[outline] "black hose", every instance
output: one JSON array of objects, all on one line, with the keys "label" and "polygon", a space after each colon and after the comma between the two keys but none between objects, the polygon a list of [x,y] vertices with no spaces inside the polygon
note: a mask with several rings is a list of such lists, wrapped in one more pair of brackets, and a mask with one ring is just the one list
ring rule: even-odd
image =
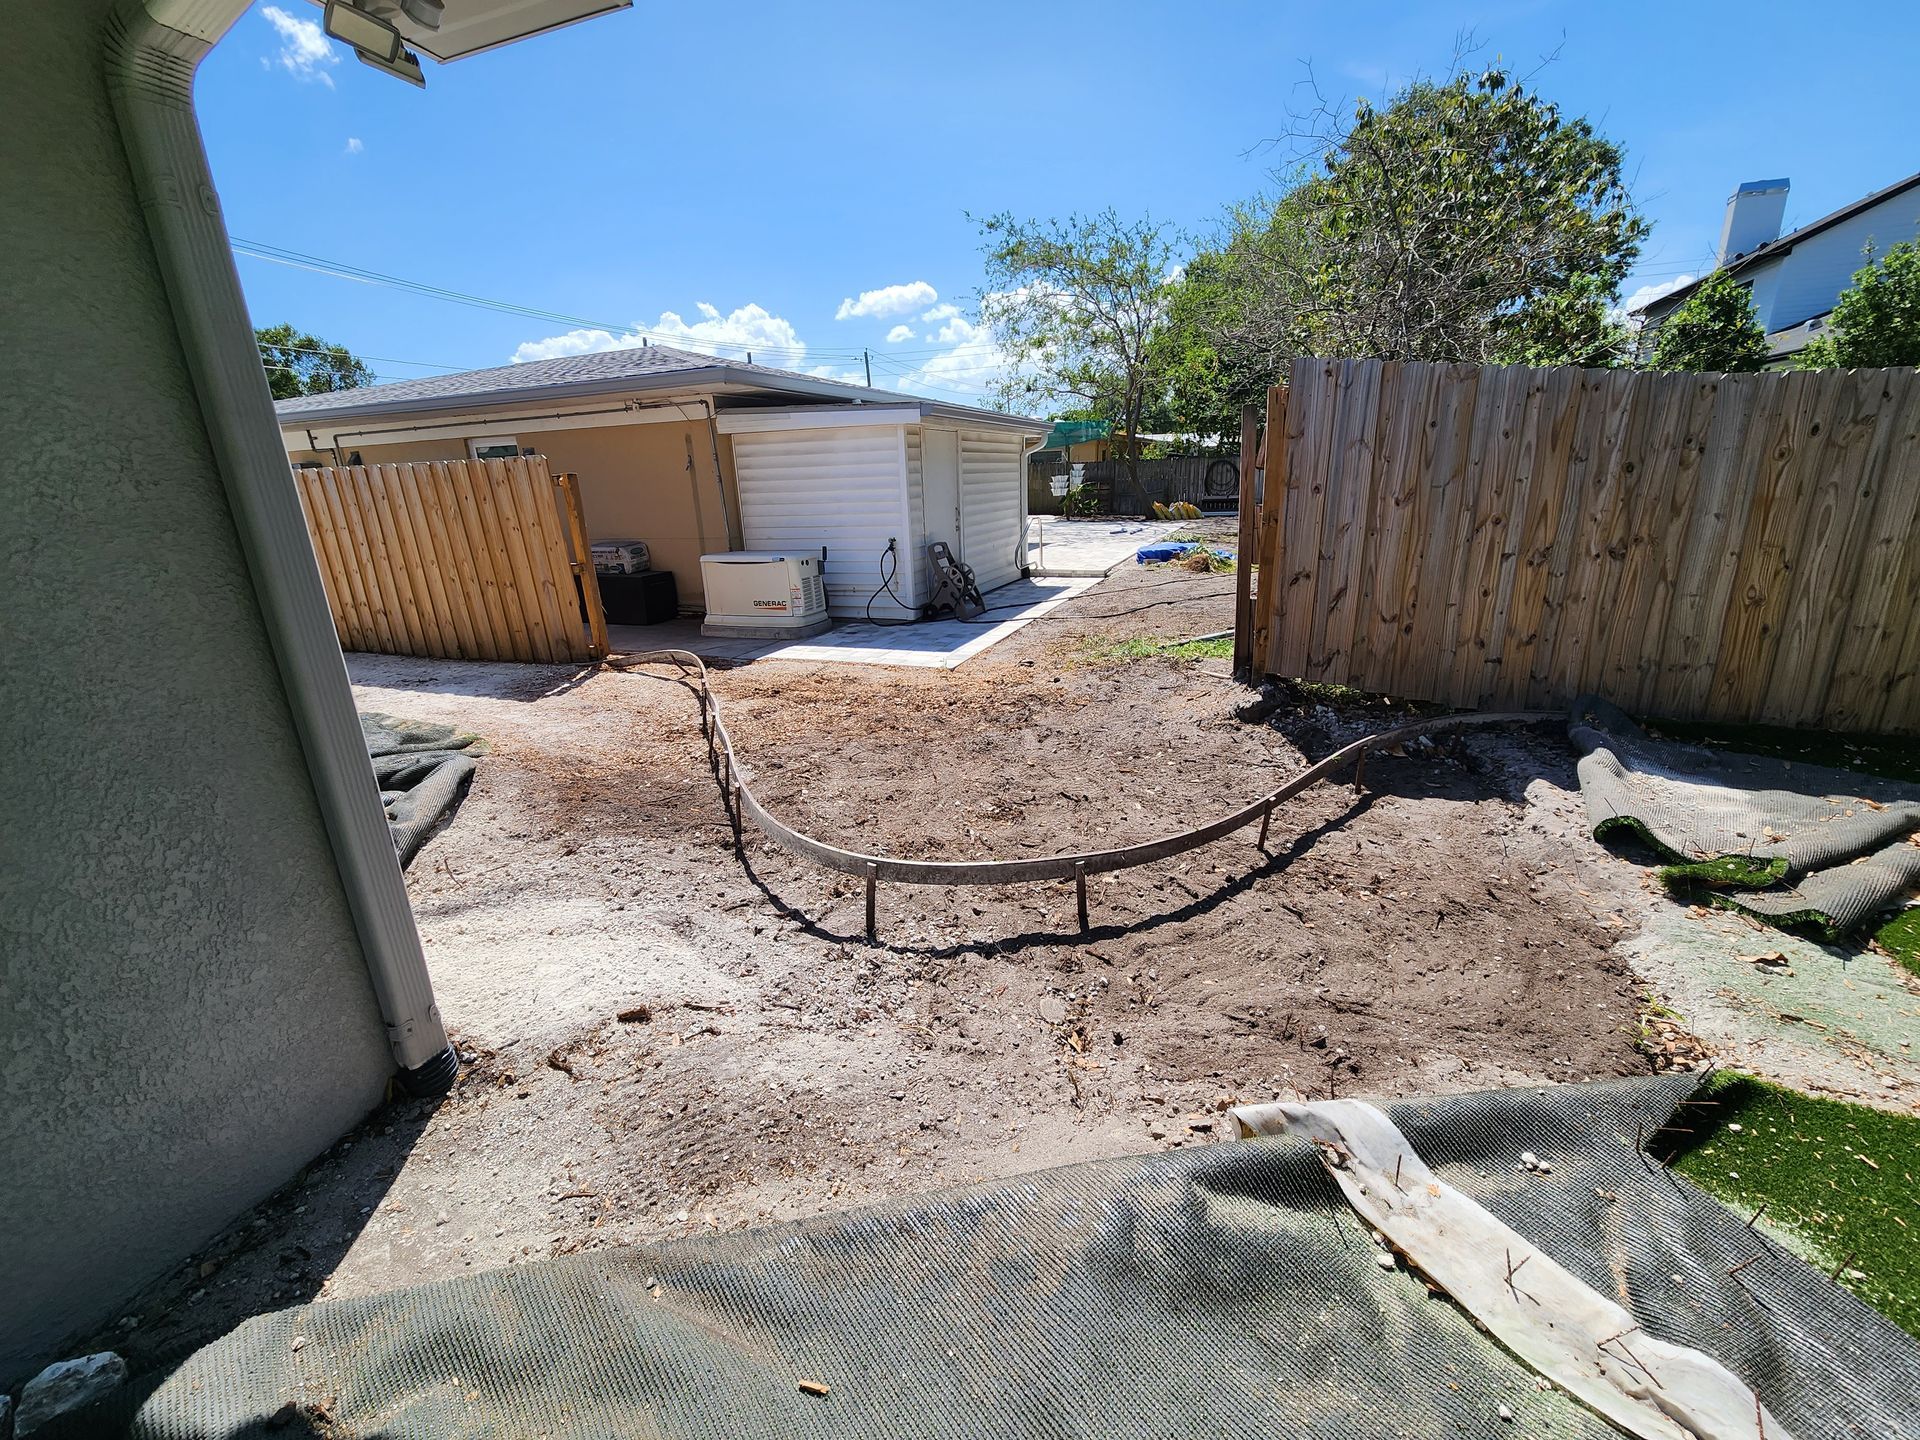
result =
[{"label": "black hose", "polygon": [[904,619],[875,617],[872,612],[872,604],[883,592],[887,593],[904,609],[909,608],[893,586],[898,568],[898,554],[896,545],[891,544],[883,551],[880,561],[881,582],[867,599],[865,607],[865,617],[867,622],[878,627],[895,627],[913,624],[918,617]]}]

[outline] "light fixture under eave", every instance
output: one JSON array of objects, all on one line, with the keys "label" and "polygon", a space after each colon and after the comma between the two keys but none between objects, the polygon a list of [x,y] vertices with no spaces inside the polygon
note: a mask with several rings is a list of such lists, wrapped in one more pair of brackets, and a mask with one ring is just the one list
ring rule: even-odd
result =
[{"label": "light fixture under eave", "polygon": [[405,44],[401,34],[392,24],[369,13],[346,0],[326,0],[322,24],[326,34],[349,45],[364,59],[369,57],[390,63],[398,62],[405,53]]},{"label": "light fixture under eave", "polygon": [[425,85],[424,75],[417,55],[403,47],[397,59],[389,61],[364,51],[356,50],[355,55],[362,63],[423,89]]}]

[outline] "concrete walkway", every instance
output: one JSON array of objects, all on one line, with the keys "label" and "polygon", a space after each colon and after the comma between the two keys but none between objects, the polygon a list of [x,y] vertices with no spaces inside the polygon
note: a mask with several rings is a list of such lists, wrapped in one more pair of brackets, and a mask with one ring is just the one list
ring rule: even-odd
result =
[{"label": "concrete walkway", "polygon": [[1038,515],[1029,518],[1027,553],[1031,573],[1037,577],[1104,577],[1123,565],[1132,563],[1138,548],[1181,530],[1186,522],[1101,519],[1075,519]]},{"label": "concrete walkway", "polygon": [[820,663],[862,664],[952,669],[1009,636],[1034,619],[1094,587],[1093,578],[1016,581],[986,594],[989,612],[973,621],[940,620],[881,626],[859,621],[840,621],[827,633],[792,642],[701,636],[698,619],[684,618],[656,626],[608,626],[609,640],[614,653],[667,648],[687,649],[707,660],[738,664],[760,659]]}]

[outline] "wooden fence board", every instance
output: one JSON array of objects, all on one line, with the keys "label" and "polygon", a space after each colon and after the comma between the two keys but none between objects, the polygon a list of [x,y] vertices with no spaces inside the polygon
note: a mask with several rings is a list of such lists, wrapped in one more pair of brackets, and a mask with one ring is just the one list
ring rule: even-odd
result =
[{"label": "wooden fence board", "polygon": [[1291,388],[1270,401],[1268,437],[1282,461],[1269,469],[1259,531],[1262,573],[1248,624],[1256,669],[1464,706],[1555,706],[1594,690],[1639,713],[1920,734],[1920,375],[1908,371],[1812,372],[1732,376],[1299,359]]},{"label": "wooden fence board", "polygon": [[1298,426],[1286,491],[1276,499],[1282,531],[1279,543],[1286,562],[1286,573],[1277,577],[1276,592],[1287,595],[1281,610],[1280,644],[1295,674],[1306,675],[1314,610],[1321,521],[1333,440],[1336,401],[1344,368],[1337,363],[1315,363],[1296,371],[1290,410],[1298,413]]},{"label": "wooden fence board", "polygon": [[350,497],[350,522],[353,526],[363,574],[367,583],[376,633],[383,651],[390,653],[417,653],[402,624],[398,596],[385,556],[385,539],[375,514],[374,504],[364,467],[347,467],[342,473],[343,494]]},{"label": "wooden fence board", "polygon": [[[1383,477],[1400,476],[1399,482],[1376,486],[1368,515],[1366,546],[1373,560],[1359,568],[1359,590],[1352,645],[1352,673],[1363,678],[1391,671],[1391,658],[1397,641],[1402,594],[1398,583],[1406,564],[1405,548],[1414,537],[1406,521],[1411,498],[1407,492],[1418,486],[1420,469],[1417,457],[1427,432],[1421,394],[1411,394],[1409,404],[1380,412],[1376,430],[1379,448],[1375,466]],[[1395,393],[1398,383],[1397,362],[1384,369],[1381,384],[1387,393]]]},{"label": "wooden fence board", "polygon": [[[1324,598],[1314,609],[1309,644],[1316,659],[1308,670],[1351,672],[1351,645],[1361,577],[1366,568],[1366,491],[1361,487],[1343,487],[1323,498],[1315,573],[1324,574],[1336,568],[1342,579],[1320,592]],[[1339,422],[1334,439],[1340,469],[1372,468],[1375,452],[1374,429],[1382,363],[1369,361],[1352,363],[1343,375],[1339,397]],[[1355,552],[1356,564],[1341,566],[1341,556]]]},{"label": "wooden fence board", "polygon": [[[1829,684],[1828,723],[1840,730],[1876,729],[1873,720],[1900,682],[1884,683],[1876,658],[1890,647],[1898,652],[1902,624],[1911,632],[1919,598],[1914,595],[1915,572],[1920,569],[1920,547],[1914,539],[1920,528],[1920,372],[1880,372],[1885,379],[1881,395],[1891,415],[1888,457],[1876,494],[1873,531],[1861,559],[1852,608],[1842,623],[1840,642]],[[1912,675],[1914,663],[1896,664],[1894,673]]]},{"label": "wooden fence board", "polygon": [[1700,440],[1699,468],[1689,511],[1677,515],[1672,530],[1680,541],[1667,624],[1660,641],[1659,682],[1662,693],[1675,696],[1679,709],[1695,709],[1701,704],[1710,680],[1718,618],[1724,610],[1743,499],[1745,440],[1751,435],[1756,403],[1765,389],[1753,375],[1712,375],[1706,380],[1714,389],[1712,416]]},{"label": "wooden fence board", "polygon": [[1253,628],[1251,652],[1255,666],[1260,664],[1273,637],[1271,626],[1277,615],[1277,604],[1269,604],[1261,599],[1279,588],[1283,562],[1280,540],[1280,523],[1288,482],[1293,416],[1290,393],[1284,386],[1269,390],[1267,422],[1262,446],[1261,465],[1264,498],[1258,518],[1257,589],[1249,618]]},{"label": "wooden fence board", "polygon": [[1513,553],[1498,612],[1500,624],[1495,643],[1500,669],[1488,674],[1489,690],[1518,694],[1531,689],[1535,651],[1540,643],[1548,582],[1566,496],[1558,478],[1566,473],[1572,443],[1579,391],[1579,371],[1562,369],[1548,372],[1533,409],[1528,448],[1523,457],[1513,525],[1507,542]]},{"label": "wooden fence board", "polygon": [[440,597],[447,607],[447,621],[465,658],[487,658],[474,625],[467,582],[453,544],[453,532],[447,522],[441,465],[434,462],[416,462],[413,468],[416,498],[433,554],[441,589]]},{"label": "wooden fence board", "polygon": [[607,637],[576,487],[553,478],[538,456],[508,460],[394,463],[336,469],[303,467],[293,475],[342,647],[453,658],[571,661],[605,655]]},{"label": "wooden fence board", "polygon": [[330,614],[337,632],[344,634],[350,623],[350,597],[343,602],[337,578],[341,573],[336,558],[336,541],[324,498],[305,482],[299,472],[295,472],[296,487],[309,533],[313,538],[316,551],[316,561],[328,602]]},{"label": "wooden fence board", "polygon": [[350,594],[353,621],[348,630],[356,649],[371,649],[378,643],[367,586],[359,564],[358,550],[349,526],[346,508],[340,490],[340,476],[333,470],[308,470],[307,474],[317,491],[323,498],[332,521],[336,545],[331,557]]}]

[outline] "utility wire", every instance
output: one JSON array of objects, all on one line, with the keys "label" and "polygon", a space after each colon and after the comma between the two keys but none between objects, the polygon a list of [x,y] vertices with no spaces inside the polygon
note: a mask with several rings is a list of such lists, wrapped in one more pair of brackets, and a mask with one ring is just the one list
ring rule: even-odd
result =
[{"label": "utility wire", "polygon": [[688,337],[625,323],[585,317],[454,290],[296,251],[284,247],[234,236],[230,241],[235,252],[253,258],[350,280],[405,290],[431,298],[578,327],[601,329],[615,334],[644,336],[672,347],[694,338],[714,348],[788,356],[797,362],[807,358],[825,361],[858,362],[861,350],[829,351],[800,346],[710,340],[705,337]]},{"label": "utility wire", "polygon": [[[386,364],[399,364],[457,372],[477,367],[449,365],[437,362],[427,362],[388,357],[357,354],[347,351],[352,358]],[[342,352],[287,345],[271,342],[257,342],[263,354],[270,352],[284,352],[330,358]],[[289,368],[279,366],[271,368]]]}]

